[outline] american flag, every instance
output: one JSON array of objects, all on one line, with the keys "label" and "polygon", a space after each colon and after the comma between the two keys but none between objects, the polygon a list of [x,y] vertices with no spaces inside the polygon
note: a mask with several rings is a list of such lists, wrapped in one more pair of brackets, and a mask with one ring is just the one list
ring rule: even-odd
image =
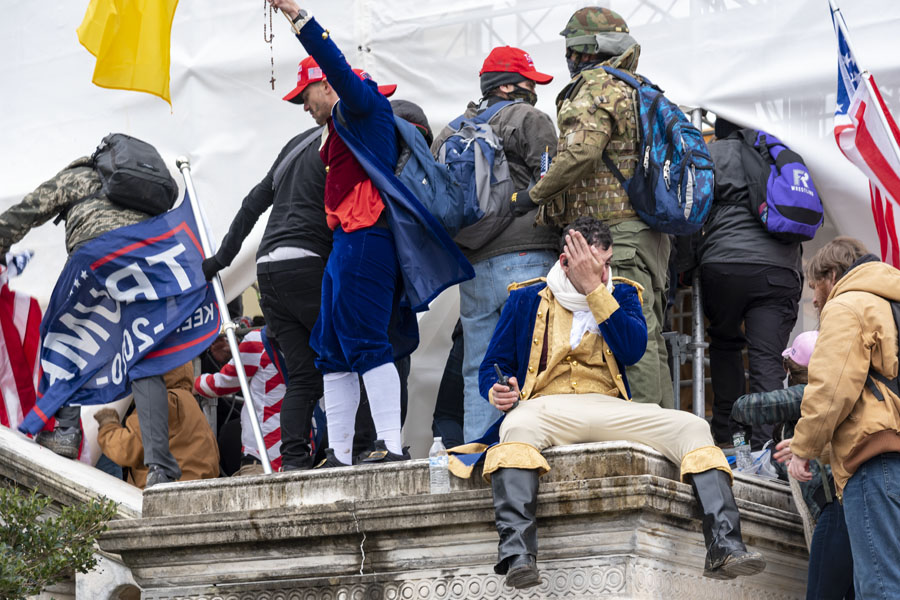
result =
[{"label": "american flag", "polygon": [[551,160],[549,153],[549,147],[547,147],[541,155],[540,170],[540,177],[543,178],[546,174],[550,168]]},{"label": "american flag", "polygon": [[9,253],[7,257],[7,266],[0,265],[0,425],[15,429],[35,404],[40,369],[39,359],[41,310],[36,300],[22,293],[13,292],[9,287],[8,279],[17,275],[24,267],[31,255]]},{"label": "american flag", "polygon": [[838,80],[834,127],[834,134],[838,145],[843,154],[869,178],[871,207],[879,240],[882,259],[893,266],[900,267],[900,244],[898,240],[895,214],[900,214],[900,133],[872,76],[866,71],[860,71],[849,42],[846,24],[834,0],[830,0],[833,22],[838,42]]}]

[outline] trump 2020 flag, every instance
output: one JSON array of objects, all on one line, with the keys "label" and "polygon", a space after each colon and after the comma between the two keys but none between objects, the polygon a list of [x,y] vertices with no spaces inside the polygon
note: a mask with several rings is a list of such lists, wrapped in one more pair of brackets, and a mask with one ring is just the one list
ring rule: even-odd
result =
[{"label": "trump 2020 flag", "polygon": [[136,224],[111,231],[85,244],[71,255],[55,287],[41,326],[41,375],[37,404],[18,428],[25,433],[37,433],[61,406],[108,403],[130,393],[130,380],[164,373],[192,359],[211,343],[219,331],[221,320],[212,289],[204,279],[201,267],[203,255],[189,201],[186,194],[185,199],[176,209]]},{"label": "trump 2020 flag", "polygon": [[890,113],[872,76],[867,72],[861,72],[851,49],[843,16],[832,1],[832,16],[838,43],[838,75],[837,96],[834,123],[834,134],[838,145],[843,154],[869,178],[872,211],[884,261],[896,267],[900,267],[900,250],[894,213],[900,213],[900,176],[900,157],[896,151],[900,142],[900,132]]}]

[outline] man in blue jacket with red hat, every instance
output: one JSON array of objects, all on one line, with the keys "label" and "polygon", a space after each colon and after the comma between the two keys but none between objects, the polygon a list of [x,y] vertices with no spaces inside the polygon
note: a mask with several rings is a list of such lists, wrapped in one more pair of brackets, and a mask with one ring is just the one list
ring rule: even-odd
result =
[{"label": "man in blue jacket with red hat", "polygon": [[[655,404],[632,402],[624,367],[635,364],[645,352],[648,331],[641,307],[641,285],[612,275],[612,236],[607,225],[592,217],[581,217],[564,229],[560,258],[545,278],[522,283],[511,292],[480,368],[480,392],[506,416],[493,429],[495,439],[482,438],[488,446],[482,472],[492,485],[496,524],[500,539],[496,573],[505,574],[507,584],[518,589],[538,585],[536,518],[538,478],[551,469],[540,451],[551,446],[601,441],[626,440],[648,444],[679,466],[683,481],[691,483],[701,508],[707,553],[704,576],[725,580],[762,571],[766,564],[758,553],[748,552],[742,541],[739,516],[731,488],[731,472],[722,451],[714,444],[707,422],[691,413],[662,408]],[[464,476],[463,461],[452,460],[451,470]],[[509,380],[500,382],[497,369]]]},{"label": "man in blue jacket with red hat", "polygon": [[312,334],[311,344],[318,355],[317,366],[323,373],[330,448],[323,466],[350,465],[355,413],[359,402],[359,374],[365,383],[378,439],[366,462],[408,459],[401,447],[400,380],[392,359],[401,344],[409,351],[419,343],[414,311],[426,310],[429,302],[447,287],[474,276],[471,267],[441,227],[418,200],[393,174],[399,153],[394,118],[389,101],[365,72],[355,73],[325,30],[292,0],[269,0],[270,4],[286,13],[300,42],[317,63],[339,99],[331,108],[319,153],[326,166],[325,205],[327,222],[334,232],[334,242],[322,283],[322,302],[319,317]]}]

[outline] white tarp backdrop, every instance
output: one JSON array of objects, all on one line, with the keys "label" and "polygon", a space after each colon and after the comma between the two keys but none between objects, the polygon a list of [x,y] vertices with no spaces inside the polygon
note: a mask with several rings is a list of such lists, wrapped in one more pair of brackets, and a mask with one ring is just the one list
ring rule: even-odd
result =
[{"label": "white tarp backdrop", "polygon": [[[91,153],[103,135],[116,130],[148,140],[158,148],[183,187],[173,162],[178,155],[190,156],[196,188],[218,243],[247,191],[262,178],[286,140],[314,123],[299,107],[280,100],[295,84],[297,63],[305,54],[281,15],[274,15],[275,92],[270,87],[270,51],[262,36],[267,19],[264,0],[225,3],[206,0],[182,0],[176,12],[172,30],[171,111],[165,102],[148,94],[102,89],[91,84],[94,59],[78,42],[75,31],[89,2],[68,0],[38,11],[32,3],[0,0],[3,19],[0,28],[0,132],[0,211],[5,210],[76,157]],[[643,47],[639,71],[661,86],[672,100],[687,106],[703,106],[734,121],[772,131],[805,157],[826,204],[828,226],[812,244],[818,246],[836,233],[857,236],[878,252],[865,178],[838,152],[831,130],[837,77],[836,46],[827,0],[612,0],[597,2],[620,12]],[[559,32],[572,12],[586,2],[522,0],[341,0],[330,2],[315,1],[302,4],[328,29],[351,63],[367,69],[378,82],[399,84],[396,96],[422,104],[435,130],[460,113],[468,100],[479,97],[478,70],[491,47],[509,44],[529,51],[538,69],[557,77],[539,91],[539,107],[554,116],[554,97],[568,79]],[[900,117],[900,4],[894,0],[844,0],[842,7],[861,67],[871,70],[893,113]],[[62,230],[48,224],[33,231],[16,247],[36,250],[34,262],[12,287],[28,292],[45,304],[66,258]],[[412,397],[433,400],[454,317],[435,311],[422,319],[422,347],[414,359]],[[254,255],[265,219],[264,215],[234,266],[224,273],[229,294],[236,295],[255,278]],[[453,311],[457,301],[454,294],[442,301]]]}]

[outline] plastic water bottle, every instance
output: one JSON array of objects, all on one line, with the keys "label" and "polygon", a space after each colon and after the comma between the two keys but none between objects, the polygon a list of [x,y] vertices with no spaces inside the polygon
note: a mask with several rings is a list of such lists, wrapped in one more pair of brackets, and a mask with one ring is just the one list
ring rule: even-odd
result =
[{"label": "plastic water bottle", "polygon": [[429,454],[430,490],[430,494],[441,494],[450,492],[450,486],[448,466],[449,460],[448,454],[441,437],[435,437],[434,442],[430,449]]},{"label": "plastic water bottle", "polygon": [[739,430],[733,434],[733,444],[735,452],[737,471],[749,471],[754,463],[751,455],[751,448],[745,438],[745,434],[743,430]]}]

